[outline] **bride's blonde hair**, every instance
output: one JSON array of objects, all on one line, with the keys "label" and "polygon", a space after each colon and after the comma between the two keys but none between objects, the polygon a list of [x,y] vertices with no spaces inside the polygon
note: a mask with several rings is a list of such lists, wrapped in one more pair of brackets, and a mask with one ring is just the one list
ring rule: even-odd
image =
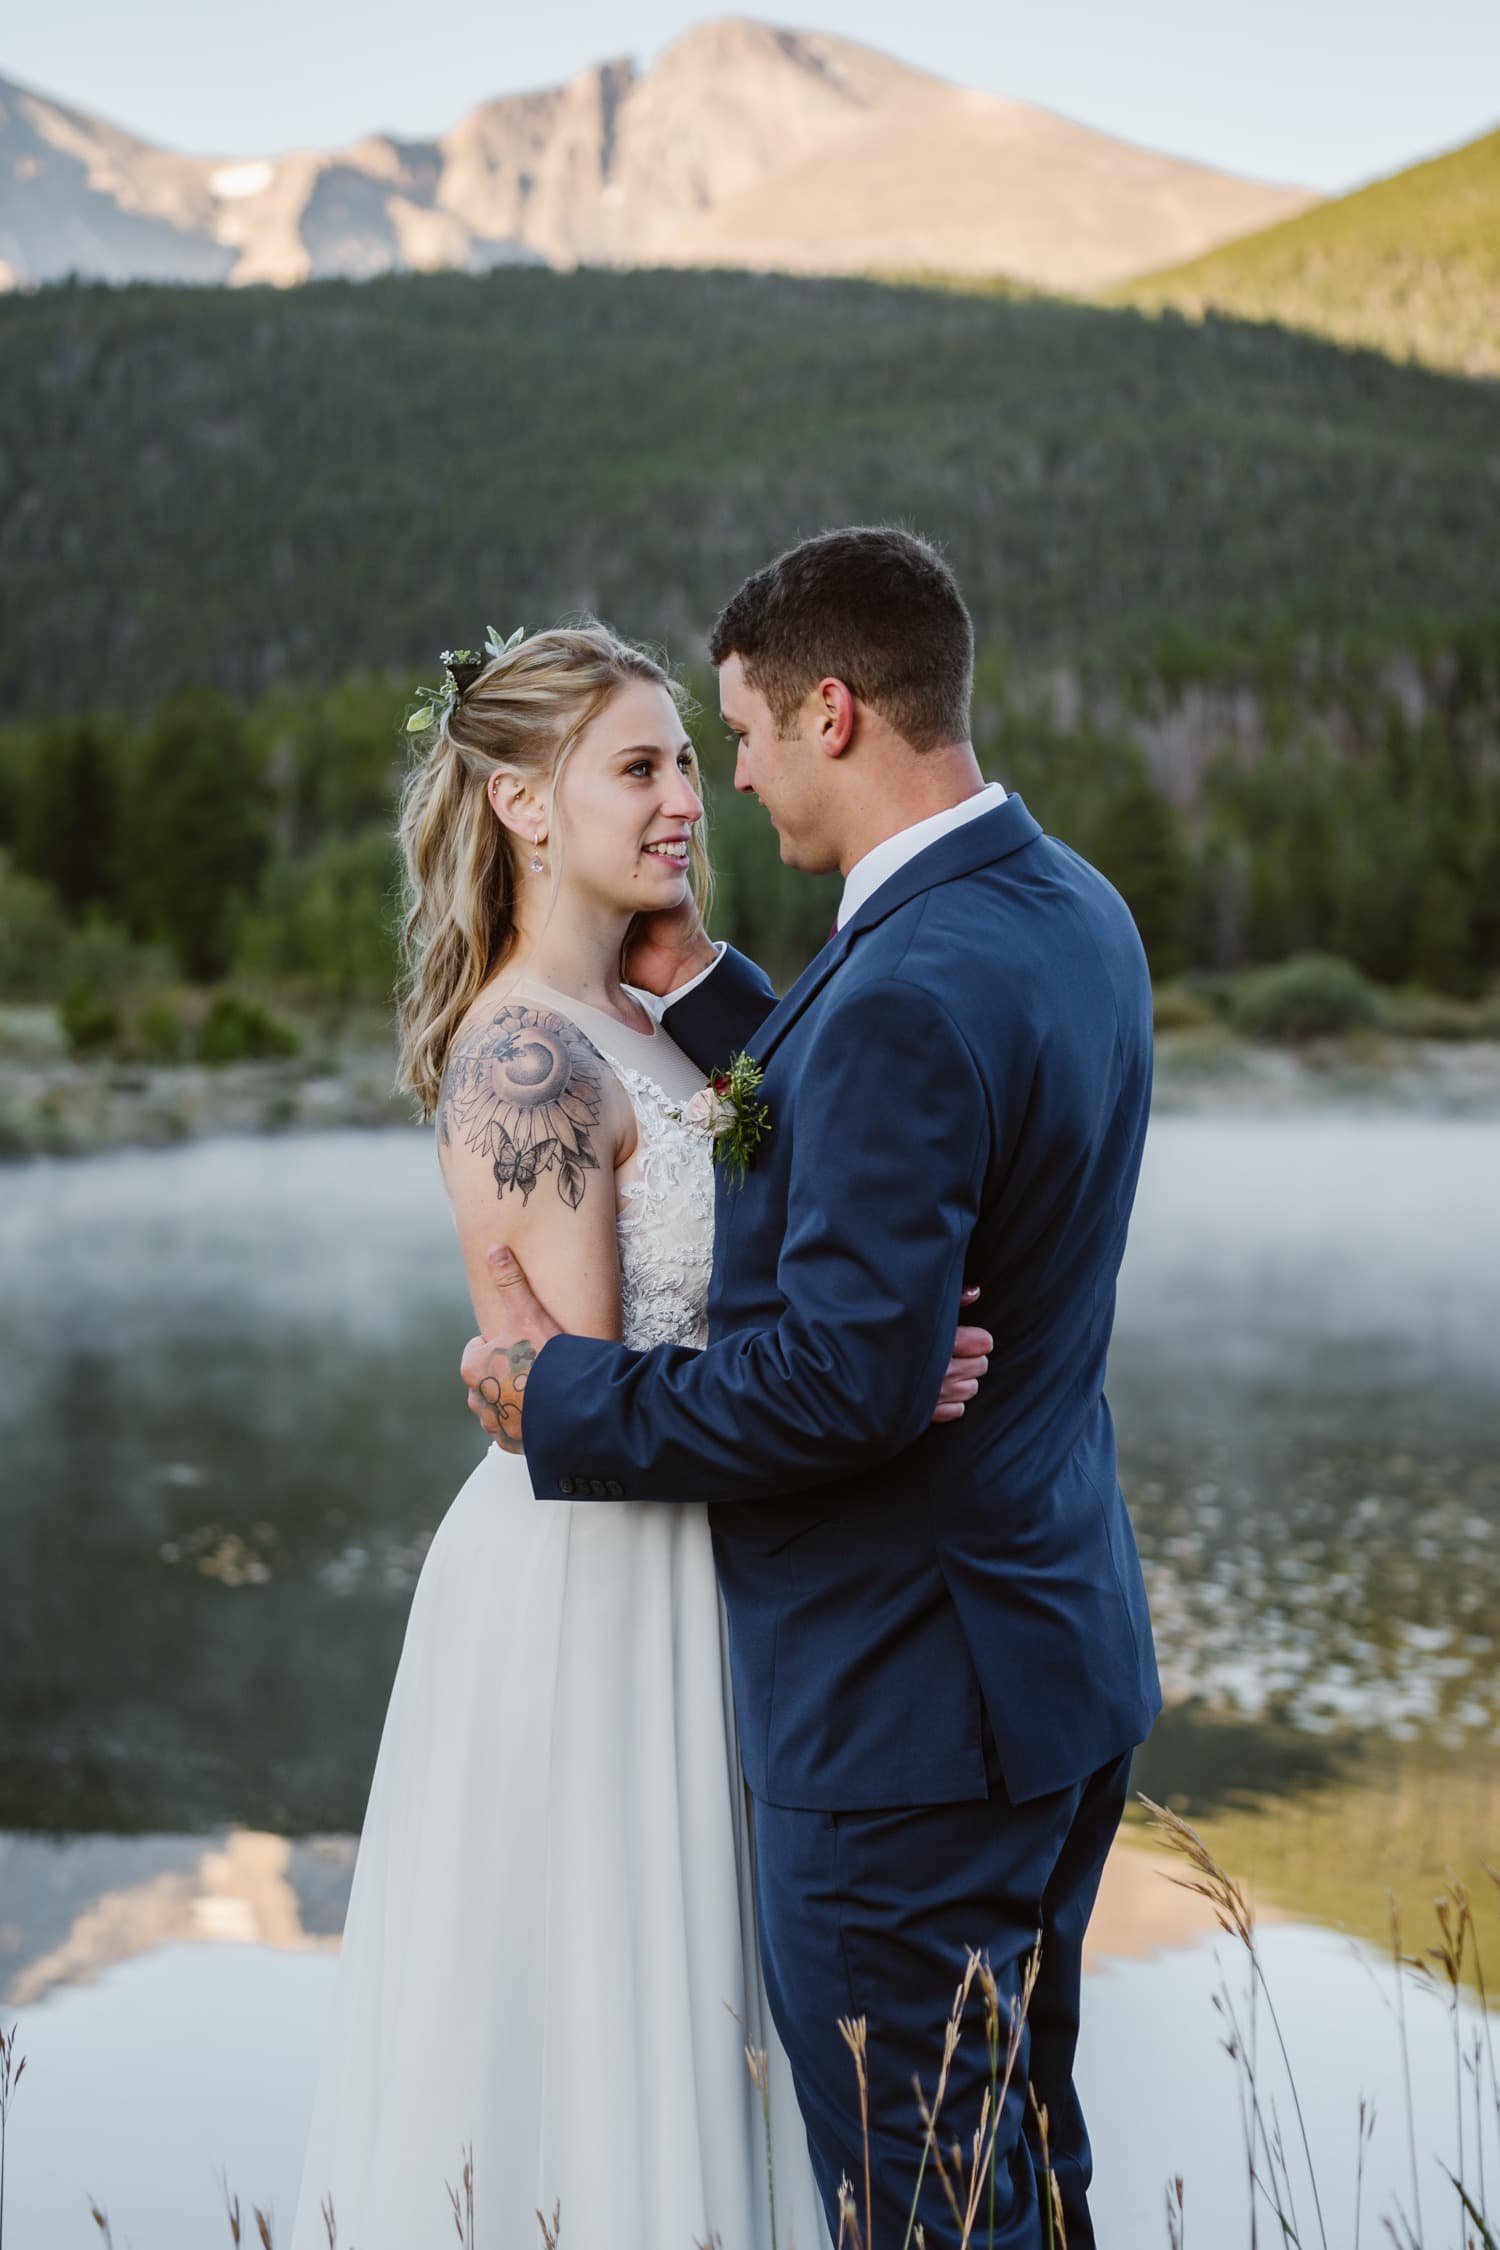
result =
[{"label": "bride's blonde hair", "polygon": [[[415,1094],[426,1117],[435,1111],[449,1046],[473,999],[508,958],[516,939],[516,904],[524,846],[498,819],[487,798],[488,783],[496,771],[556,785],[581,734],[619,688],[636,680],[662,687],[685,712],[688,694],[654,658],[594,620],[535,633],[489,659],[435,714],[426,745],[405,782],[398,827],[404,867],[402,935],[406,966],[398,989],[399,1083]],[[701,822],[693,827],[689,877],[700,911],[706,911],[710,880]],[[696,754],[691,779],[701,794]]]}]

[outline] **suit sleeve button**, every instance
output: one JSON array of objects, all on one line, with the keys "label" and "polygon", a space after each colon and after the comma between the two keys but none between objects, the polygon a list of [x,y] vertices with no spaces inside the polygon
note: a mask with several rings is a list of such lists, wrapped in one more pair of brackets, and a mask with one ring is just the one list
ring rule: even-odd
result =
[{"label": "suit sleeve button", "polygon": [[607,1483],[607,1496],[614,1498],[622,1498],[624,1494],[624,1487],[618,1480],[610,1479]]},{"label": "suit sleeve button", "polygon": [[558,1481],[559,1492],[564,1496],[572,1496],[575,1489],[575,1480],[570,1476],[561,1476]]},{"label": "suit sleeve button", "polygon": [[607,1493],[607,1486],[605,1480],[596,1477],[589,1480],[589,1487],[593,1497],[605,1497]]}]

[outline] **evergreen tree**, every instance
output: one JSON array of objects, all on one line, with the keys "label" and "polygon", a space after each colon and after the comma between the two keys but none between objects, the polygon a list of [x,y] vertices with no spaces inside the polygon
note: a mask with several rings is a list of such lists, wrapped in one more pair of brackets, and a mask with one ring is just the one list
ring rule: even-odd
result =
[{"label": "evergreen tree", "polygon": [[15,810],[16,862],[26,872],[51,886],[70,911],[119,905],[123,871],[121,819],[131,748],[129,734],[119,722],[87,716],[49,721],[36,731],[21,777]]},{"label": "evergreen tree", "polygon": [[229,700],[214,692],[189,690],[162,704],[146,732],[133,780],[128,821],[131,900],[137,928],[170,945],[187,975],[208,980],[222,974],[230,962],[236,922],[266,863],[270,843],[268,794],[261,764],[251,753],[242,719]]},{"label": "evergreen tree", "polygon": [[1188,886],[1188,864],[1180,818],[1166,798],[1143,775],[1104,798],[1095,823],[1091,856],[1125,899],[1137,924],[1154,979],[1167,979],[1179,975],[1184,965],[1184,941]]}]

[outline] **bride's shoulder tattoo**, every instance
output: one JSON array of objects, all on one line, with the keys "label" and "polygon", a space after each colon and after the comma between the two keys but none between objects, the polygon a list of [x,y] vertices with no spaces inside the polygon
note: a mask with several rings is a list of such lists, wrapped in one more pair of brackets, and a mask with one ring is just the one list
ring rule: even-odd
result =
[{"label": "bride's shoulder tattoo", "polygon": [[603,1114],[605,1064],[598,1052],[571,1021],[559,1013],[512,1002],[459,1035],[449,1052],[439,1100],[438,1133],[445,1148],[457,1141],[489,1158],[499,1195],[516,1188],[525,1204],[544,1173],[553,1172],[561,1199],[576,1211],[584,1197],[587,1173],[600,1169],[592,1138]]}]

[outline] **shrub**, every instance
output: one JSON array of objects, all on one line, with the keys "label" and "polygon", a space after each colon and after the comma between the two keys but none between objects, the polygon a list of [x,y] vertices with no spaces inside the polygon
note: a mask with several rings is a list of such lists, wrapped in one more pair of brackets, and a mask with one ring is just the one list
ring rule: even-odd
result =
[{"label": "shrub", "polygon": [[89,986],[117,1003],[143,984],[161,980],[170,970],[170,960],[161,948],[138,945],[120,923],[98,914],[70,928],[58,958],[55,987]]},{"label": "shrub", "polygon": [[63,993],[59,1011],[61,1023],[71,1049],[77,1054],[102,1052],[115,1046],[120,1036],[121,1020],[119,1011],[111,999],[96,987],[85,983],[71,983]]},{"label": "shrub", "polygon": [[174,1005],[164,996],[157,996],[143,1008],[133,1027],[132,1045],[143,1058],[159,1062],[175,1062],[181,1057],[184,1044],[184,1027]]},{"label": "shrub", "polygon": [[1153,986],[1153,1009],[1155,1028],[1158,1033],[1167,1033],[1203,1030],[1217,1021],[1214,1010],[1206,998],[1181,982],[1174,981]]},{"label": "shrub", "polygon": [[1231,1022],[1253,1038],[1299,1040],[1381,1026],[1388,1020],[1381,995],[1352,963],[1333,955],[1306,953],[1239,978],[1231,1001]]},{"label": "shrub", "polygon": [[257,1002],[231,992],[218,995],[200,1029],[197,1044],[198,1059],[217,1066],[244,1059],[260,1059],[297,1054],[300,1043],[294,1030]]},{"label": "shrub", "polygon": [[0,991],[16,997],[37,998],[54,993],[66,934],[63,910],[54,892],[44,883],[17,870],[8,855],[0,851]]},{"label": "shrub", "polygon": [[1470,1040],[1485,1036],[1484,1016],[1480,1005],[1445,993],[1435,993],[1418,986],[1406,986],[1391,995],[1388,1003],[1391,1028],[1403,1037],[1440,1040]]}]

